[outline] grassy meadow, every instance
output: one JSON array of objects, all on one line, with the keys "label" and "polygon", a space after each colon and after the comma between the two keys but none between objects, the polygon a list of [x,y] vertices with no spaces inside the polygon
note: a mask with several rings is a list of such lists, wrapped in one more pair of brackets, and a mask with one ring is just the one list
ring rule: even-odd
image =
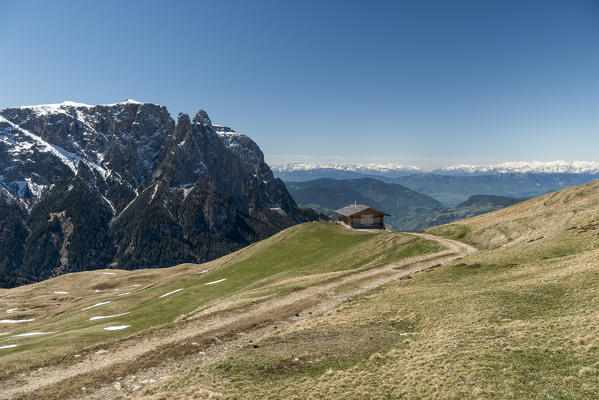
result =
[{"label": "grassy meadow", "polygon": [[433,228],[426,232],[469,242],[481,250],[477,253],[427,273],[418,274],[411,279],[394,282],[349,300],[332,312],[288,327],[252,346],[229,352],[213,362],[138,392],[137,398],[172,399],[202,398],[271,399],[500,399],[596,399],[599,391],[599,181],[536,198],[508,208],[449,225]]},{"label": "grassy meadow", "polygon": [[[77,353],[137,335],[141,336],[149,330],[239,307],[359,270],[373,267],[403,258],[438,250],[436,243],[399,233],[385,232],[381,233],[355,232],[334,223],[307,223],[290,228],[264,241],[254,244],[234,253],[205,264],[185,264],[171,268],[132,271],[114,270],[92,271],[65,275],[42,282],[14,289],[0,291],[0,311],[7,320],[36,319],[26,323],[0,324],[0,375],[5,376],[52,361],[71,360]],[[46,335],[19,337],[14,335],[33,332],[53,332]],[[108,331],[103,328],[127,325],[127,329]],[[117,317],[89,320],[93,317],[124,314]],[[88,308],[100,303],[107,303],[92,308]],[[14,344],[18,347],[3,348]]]}]

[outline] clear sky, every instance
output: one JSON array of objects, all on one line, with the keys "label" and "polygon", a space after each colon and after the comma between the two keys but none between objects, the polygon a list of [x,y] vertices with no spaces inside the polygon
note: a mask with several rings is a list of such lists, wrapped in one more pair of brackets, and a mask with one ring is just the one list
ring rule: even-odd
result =
[{"label": "clear sky", "polygon": [[207,110],[214,123],[225,124],[250,136],[260,145],[270,162],[302,161],[335,162],[388,161],[431,167],[468,162],[486,163],[519,160],[599,160],[599,1],[481,1],[242,1],[53,1],[1,0],[0,5],[0,108],[71,100],[93,104],[112,103],[129,98],[166,105],[174,117],[182,111],[193,115],[200,107]]}]

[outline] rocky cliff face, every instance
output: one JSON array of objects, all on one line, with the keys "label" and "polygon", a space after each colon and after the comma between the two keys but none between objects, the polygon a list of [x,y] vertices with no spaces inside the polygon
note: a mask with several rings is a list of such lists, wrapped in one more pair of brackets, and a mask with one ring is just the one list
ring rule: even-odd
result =
[{"label": "rocky cliff face", "polygon": [[223,126],[213,125],[205,111],[198,112],[193,120],[181,113],[175,123],[165,107],[153,104],[126,101],[118,104],[93,106],[68,102],[59,104],[5,109],[0,113],[0,286],[9,286],[75,271],[108,267],[131,268],[171,265],[182,262],[200,262],[218,257],[294,224],[319,218],[313,211],[298,208],[281,181],[275,179],[258,146],[248,137]]}]

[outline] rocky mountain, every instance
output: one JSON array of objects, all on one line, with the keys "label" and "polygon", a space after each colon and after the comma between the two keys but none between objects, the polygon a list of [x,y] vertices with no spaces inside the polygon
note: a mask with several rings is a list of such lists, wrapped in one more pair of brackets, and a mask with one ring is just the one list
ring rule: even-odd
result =
[{"label": "rocky mountain", "polygon": [[121,103],[95,106],[69,102],[59,104],[12,108],[0,112],[0,286],[9,286],[75,271],[110,267],[131,268],[167,266],[183,262],[200,262],[215,258],[297,223],[317,219],[315,211],[298,208],[282,181],[275,178],[258,146],[248,137],[223,126],[213,125],[205,111],[199,111],[192,120],[182,113],[175,123],[165,106],[128,100]]}]

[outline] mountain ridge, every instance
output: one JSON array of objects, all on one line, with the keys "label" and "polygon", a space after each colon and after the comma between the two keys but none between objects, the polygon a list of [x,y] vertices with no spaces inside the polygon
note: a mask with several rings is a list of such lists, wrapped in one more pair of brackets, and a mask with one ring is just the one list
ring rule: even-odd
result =
[{"label": "mountain ridge", "polygon": [[[314,211],[298,208],[282,181],[274,177],[259,147],[248,137],[221,125],[213,126],[206,112],[201,109],[192,120],[185,114],[180,114],[175,123],[165,106],[128,100],[120,103],[93,106],[65,101],[59,104],[11,108],[0,111],[0,209],[13,209],[18,206],[24,212],[18,221],[2,227],[3,237],[18,237],[14,245],[21,249],[0,259],[0,276],[15,274],[42,279],[68,272],[108,267],[133,268],[171,265],[182,262],[197,262],[209,260],[271,235],[293,224],[320,218]],[[25,240],[14,232],[28,231]]]}]

